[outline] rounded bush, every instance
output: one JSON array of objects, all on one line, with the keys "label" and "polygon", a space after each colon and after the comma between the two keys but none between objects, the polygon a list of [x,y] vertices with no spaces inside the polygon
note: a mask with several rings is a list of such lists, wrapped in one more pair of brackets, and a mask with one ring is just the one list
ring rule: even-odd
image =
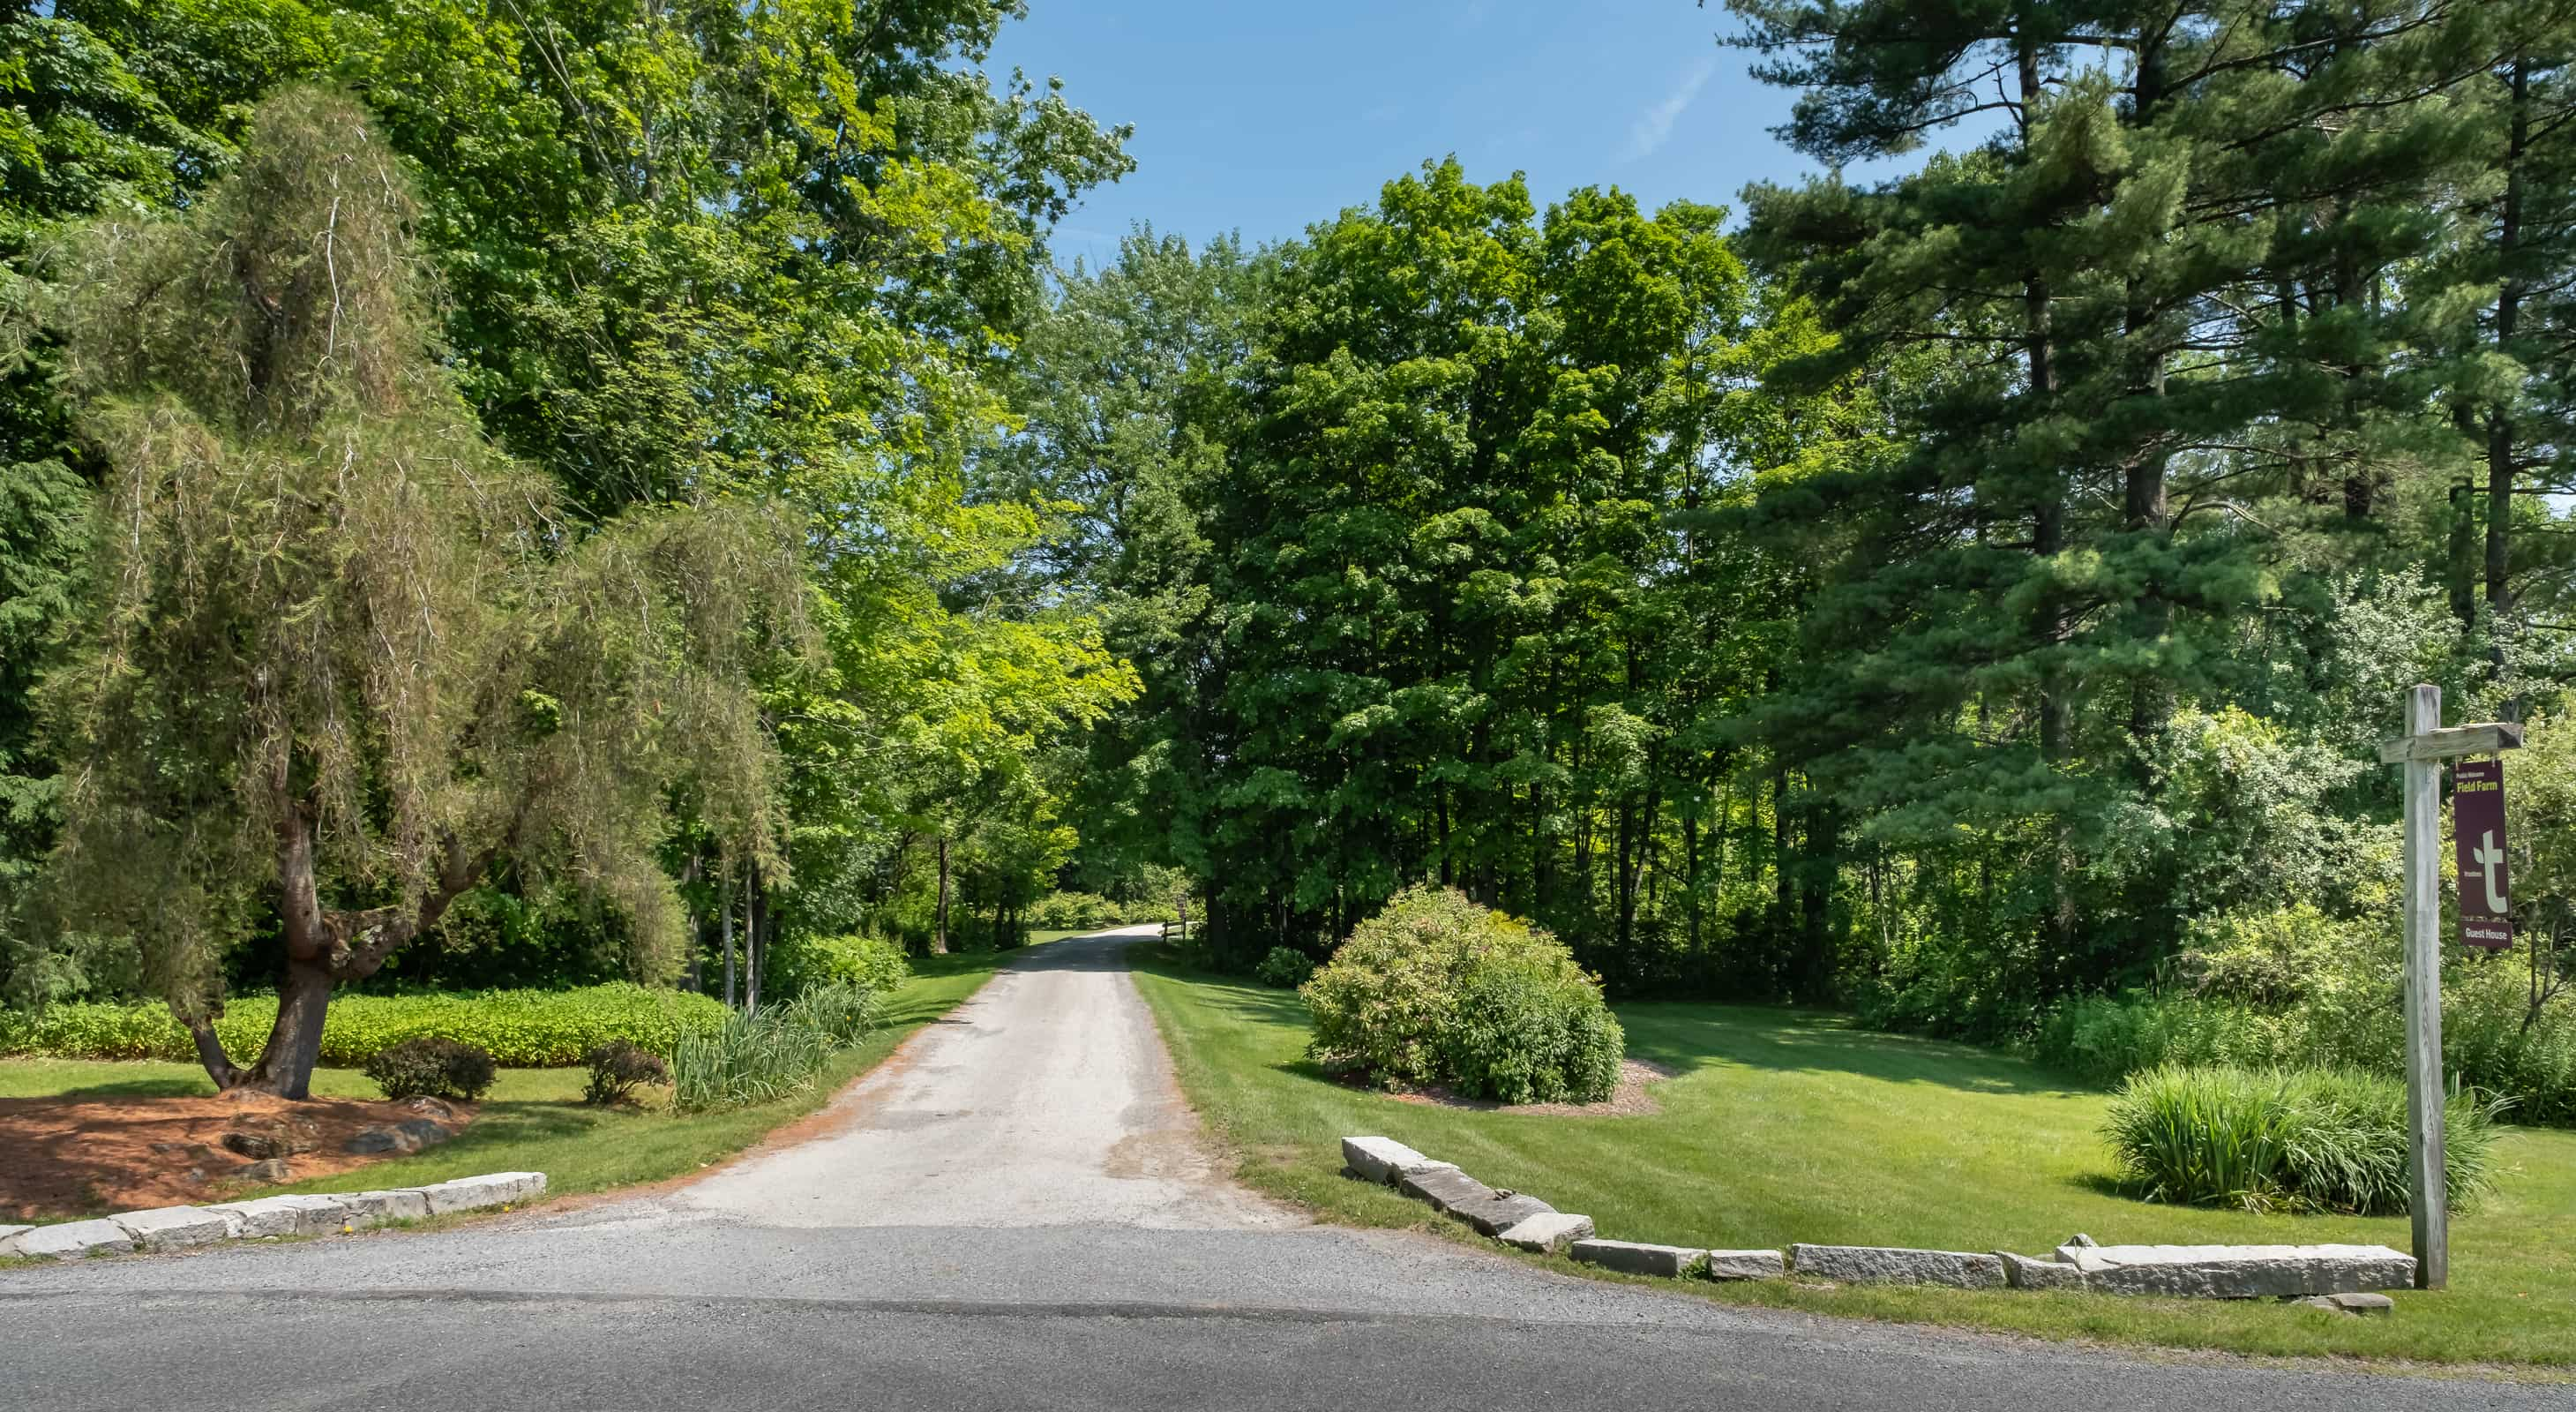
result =
[{"label": "rounded bush", "polygon": [[1316,965],[1305,953],[1289,947],[1274,947],[1254,970],[1255,978],[1264,985],[1280,988],[1293,988],[1301,984],[1313,974]]},{"label": "rounded bush", "polygon": [[1551,934],[1450,891],[1417,887],[1400,894],[1360,927],[1300,990],[1315,1023],[1310,1053],[1329,1069],[1358,1073],[1384,1087],[1445,1085],[1463,1094],[1509,1103],[1606,1100],[1615,1088],[1624,1051],[1624,1034],[1603,1000],[1599,985]]},{"label": "rounded bush", "polygon": [[414,1038],[388,1047],[368,1059],[363,1070],[391,1100],[428,1096],[470,1101],[479,1100],[495,1081],[496,1067],[493,1055],[475,1046],[437,1038]]},{"label": "rounded bush", "polygon": [[664,1085],[670,1082],[668,1070],[662,1058],[622,1039],[595,1048],[586,1056],[591,1075],[583,1097],[587,1104],[606,1106],[630,1101],[636,1088],[647,1085]]}]

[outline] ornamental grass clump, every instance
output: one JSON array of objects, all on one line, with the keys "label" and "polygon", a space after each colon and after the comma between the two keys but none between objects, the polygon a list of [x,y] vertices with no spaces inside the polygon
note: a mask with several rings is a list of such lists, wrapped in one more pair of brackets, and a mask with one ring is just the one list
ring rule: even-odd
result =
[{"label": "ornamental grass clump", "polygon": [[1418,887],[1400,894],[1363,924],[1300,990],[1313,1019],[1312,1055],[1328,1069],[1357,1075],[1386,1088],[1445,1086],[1463,1095],[1508,1103],[1604,1100],[1616,1087],[1624,1052],[1624,1033],[1605,1005],[1597,979],[1582,970],[1566,947],[1543,929],[1475,903],[1459,892]]},{"label": "ornamental grass clump", "polygon": [[811,1088],[829,1058],[830,1044],[824,1032],[791,1011],[782,1008],[748,1016],[738,1015],[716,1030],[682,1036],[670,1061],[674,1109],[683,1112],[704,1112],[773,1101]]},{"label": "ornamental grass clump", "polygon": [[[2403,1214],[2410,1204],[2405,1168],[2409,1124],[2404,1089],[2398,1080],[2363,1071],[2329,1068],[2257,1070],[2225,1066],[2164,1066],[2132,1076],[2114,1098],[2105,1130],[2130,1186],[2147,1200],[2248,1209],[2381,1215]],[[2451,1096],[2445,1112],[2446,1189],[2453,1204],[2465,1207],[2493,1185],[2496,1105],[2466,1089]]]}]

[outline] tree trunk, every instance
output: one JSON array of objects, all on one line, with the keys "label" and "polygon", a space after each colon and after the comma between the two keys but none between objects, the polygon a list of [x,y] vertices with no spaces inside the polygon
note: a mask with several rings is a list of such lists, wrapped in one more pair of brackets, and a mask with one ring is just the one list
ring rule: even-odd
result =
[{"label": "tree trunk", "polygon": [[768,913],[768,900],[760,894],[760,863],[751,863],[749,880],[742,890],[742,1014],[749,1015],[760,1013],[760,924]]},{"label": "tree trunk", "polygon": [[274,785],[278,795],[277,876],[280,888],[279,929],[285,955],[277,1015],[259,1060],[246,1069],[231,1062],[214,1030],[212,1013],[179,1014],[209,1075],[223,1092],[241,1089],[297,1100],[309,1097],[311,1071],[317,1063],[331,991],[339,980],[361,980],[377,971],[392,952],[432,928],[454,900],[483,876],[500,850],[498,844],[471,855],[449,835],[435,884],[408,910],[391,907],[337,912],[322,907],[315,869],[316,854],[311,803],[288,789],[293,760],[287,755],[276,763]]},{"label": "tree trunk", "polygon": [[931,954],[944,955],[948,953],[948,921],[950,882],[949,848],[947,839],[943,833],[937,842],[937,896],[934,931],[931,946]]},{"label": "tree trunk", "polygon": [[724,1002],[729,1011],[735,1007],[737,996],[731,882],[728,875],[720,899],[721,934],[724,968]]}]

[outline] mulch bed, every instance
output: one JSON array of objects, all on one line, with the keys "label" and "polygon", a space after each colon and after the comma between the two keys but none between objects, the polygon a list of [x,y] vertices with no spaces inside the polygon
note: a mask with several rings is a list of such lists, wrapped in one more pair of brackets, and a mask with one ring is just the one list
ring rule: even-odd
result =
[{"label": "mulch bed", "polygon": [[1673,1076],[1671,1071],[1651,1062],[1628,1058],[1622,1062],[1621,1076],[1611,1098],[1593,1103],[1548,1103],[1504,1104],[1461,1096],[1442,1087],[1405,1091],[1388,1095],[1400,1101],[1517,1115],[1570,1116],[1644,1116],[1662,1111],[1647,1087]]},{"label": "mulch bed", "polygon": [[0,1220],[31,1220],[220,1201],[249,1188],[277,1185],[279,1178],[247,1179],[239,1174],[252,1160],[221,1145],[228,1130],[285,1131],[307,1149],[286,1157],[291,1181],[351,1171],[399,1153],[350,1154],[342,1147],[363,1129],[428,1117],[451,1135],[473,1119],[473,1105],[425,1100],[400,1102],[327,1099],[291,1102],[260,1094],[239,1093],[212,1097],[133,1097],[0,1099]]}]

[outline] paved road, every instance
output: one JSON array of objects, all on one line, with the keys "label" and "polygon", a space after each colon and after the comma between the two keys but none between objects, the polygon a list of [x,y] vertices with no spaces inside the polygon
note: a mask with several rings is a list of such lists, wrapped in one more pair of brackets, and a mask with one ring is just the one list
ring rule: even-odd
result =
[{"label": "paved road", "polygon": [[2349,1408],[2568,1408],[2566,1388],[2387,1379],[2210,1362],[2135,1362],[2077,1349],[1734,1310],[1641,1287],[1574,1280],[1425,1236],[1316,1227],[1218,1180],[1111,936],[1040,948],[836,1103],[822,1136],[757,1156],[678,1192],[442,1230],[0,1272],[0,1409],[441,1409],[1028,1408],[1576,1408],[1603,1405],[1794,1408]]}]

